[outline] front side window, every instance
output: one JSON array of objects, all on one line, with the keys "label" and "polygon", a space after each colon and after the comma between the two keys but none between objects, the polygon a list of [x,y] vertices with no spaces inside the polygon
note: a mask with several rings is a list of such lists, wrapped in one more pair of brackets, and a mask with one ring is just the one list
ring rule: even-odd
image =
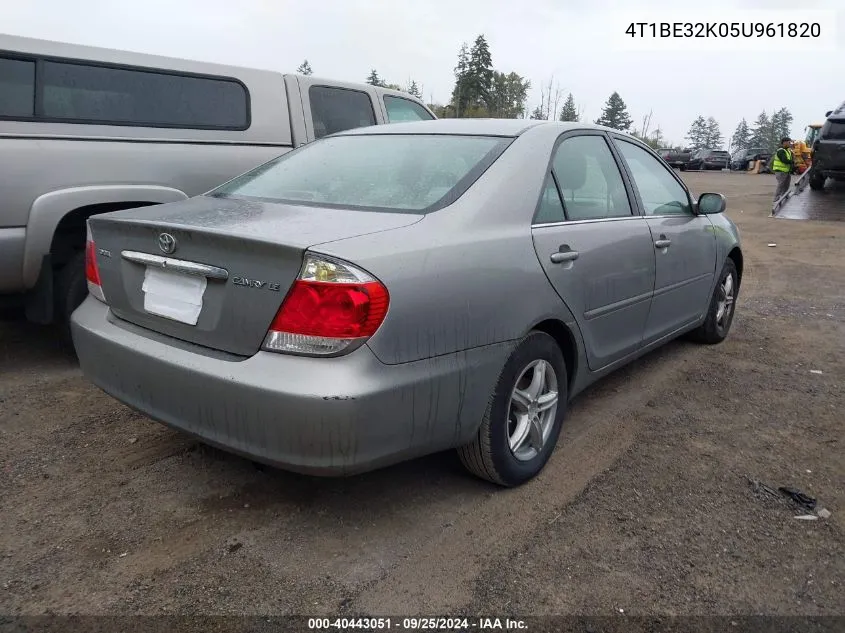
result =
[{"label": "front side window", "polygon": [[105,124],[206,129],[246,129],[249,124],[248,100],[245,88],[234,80],[197,77],[143,70],[104,67],[75,63],[45,61],[39,83],[44,87],[40,115],[47,118]]},{"label": "front side window", "polygon": [[7,58],[0,58],[0,116],[9,117],[32,117],[34,113],[35,89],[35,62],[27,60],[22,60]]},{"label": "front side window", "polygon": [[427,110],[417,103],[404,98],[388,95],[384,95],[383,99],[387,111],[389,123],[400,122],[430,120],[434,118]]},{"label": "front side window", "polygon": [[631,210],[623,180],[611,151],[603,137],[596,135],[586,135],[567,138],[560,144],[553,161],[553,167],[562,196],[567,219],[571,221],[631,216]]},{"label": "front side window", "polygon": [[494,160],[502,153],[512,140],[495,137],[466,136],[373,134],[329,137],[304,146],[241,176],[213,191],[210,195],[225,197],[252,198],[276,202],[332,207],[420,213],[443,207],[457,199]]},{"label": "front side window", "polygon": [[312,86],[309,90],[309,98],[315,138],[319,138],[339,132],[360,127],[375,125],[376,120],[370,95],[365,92],[354,90],[321,86]]},{"label": "front side window", "polygon": [[692,215],[689,199],[686,191],[673,176],[657,159],[644,149],[632,143],[620,140],[617,145],[630,171],[645,210],[646,215]]}]

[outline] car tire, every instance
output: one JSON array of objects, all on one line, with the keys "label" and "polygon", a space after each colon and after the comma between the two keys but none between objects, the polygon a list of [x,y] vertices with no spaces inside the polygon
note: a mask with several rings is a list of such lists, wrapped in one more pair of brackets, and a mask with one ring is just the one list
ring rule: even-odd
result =
[{"label": "car tire", "polygon": [[686,171],[686,166],[685,164],[681,164],[679,168],[681,172]]},{"label": "car tire", "polygon": [[713,293],[704,322],[695,330],[691,331],[691,338],[699,343],[708,344],[719,344],[727,337],[734,317],[736,301],[738,295],[739,281],[736,265],[731,258],[727,258],[724,265]]},{"label": "car tire", "polygon": [[57,274],[56,279],[54,300],[55,318],[61,325],[69,330],[69,325],[71,314],[84,300],[88,293],[85,265],[85,252],[79,252],[71,258]]},{"label": "car tire", "polygon": [[[516,347],[508,359],[499,377],[476,435],[470,443],[458,449],[459,458],[467,470],[481,478],[505,487],[515,487],[535,477],[545,466],[557,443],[568,403],[568,377],[563,354],[554,338],[544,332],[530,332]],[[557,395],[552,406],[552,393]]]},{"label": "car tire", "polygon": [[815,191],[820,191],[824,189],[826,179],[824,175],[818,172],[811,169],[811,172],[808,178],[810,188]]}]

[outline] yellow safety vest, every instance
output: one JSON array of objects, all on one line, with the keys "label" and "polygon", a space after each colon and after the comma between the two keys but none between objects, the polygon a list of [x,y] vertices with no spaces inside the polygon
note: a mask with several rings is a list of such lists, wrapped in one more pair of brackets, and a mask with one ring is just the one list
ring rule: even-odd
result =
[{"label": "yellow safety vest", "polygon": [[789,160],[789,164],[783,162],[779,159],[778,152],[775,153],[772,167],[772,171],[777,172],[784,172],[789,173],[792,171],[792,167],[793,155],[791,150],[784,148],[778,148],[780,149],[784,149],[787,155]]}]

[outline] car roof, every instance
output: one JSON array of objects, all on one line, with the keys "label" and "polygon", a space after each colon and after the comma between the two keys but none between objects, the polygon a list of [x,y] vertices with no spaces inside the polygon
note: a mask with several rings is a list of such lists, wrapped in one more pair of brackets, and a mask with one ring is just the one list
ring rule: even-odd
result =
[{"label": "car roof", "polygon": [[533,128],[544,127],[551,133],[557,134],[570,129],[590,129],[619,131],[592,124],[535,120],[511,119],[439,119],[428,121],[402,122],[352,129],[337,133],[335,136],[347,135],[404,134],[432,134],[516,137]]}]

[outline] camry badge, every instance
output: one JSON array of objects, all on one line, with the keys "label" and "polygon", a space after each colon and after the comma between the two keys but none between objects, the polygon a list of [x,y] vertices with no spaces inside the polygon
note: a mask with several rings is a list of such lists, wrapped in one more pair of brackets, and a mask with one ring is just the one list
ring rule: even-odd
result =
[{"label": "camry badge", "polygon": [[176,250],[177,242],[175,238],[171,235],[167,233],[161,233],[158,238],[158,244],[161,251],[166,254],[172,254]]}]

